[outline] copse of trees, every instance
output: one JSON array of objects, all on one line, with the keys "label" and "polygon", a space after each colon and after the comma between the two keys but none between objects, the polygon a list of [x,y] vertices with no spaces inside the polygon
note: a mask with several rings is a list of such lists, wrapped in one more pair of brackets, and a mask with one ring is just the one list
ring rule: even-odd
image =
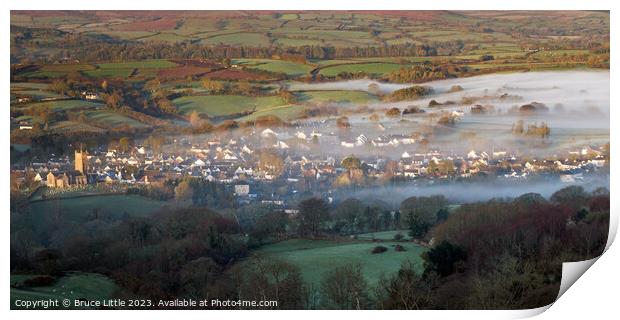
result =
[{"label": "copse of trees", "polygon": [[325,275],[321,283],[321,296],[325,301],[322,305],[328,309],[351,310],[362,310],[369,309],[371,305],[371,298],[369,292],[367,283],[361,272],[362,267],[359,265],[348,264],[336,267]]},{"label": "copse of trees", "polygon": [[318,237],[325,224],[329,220],[328,207],[324,200],[317,198],[310,198],[299,203],[299,221],[298,232],[301,236],[314,238]]},{"label": "copse of trees", "polygon": [[397,90],[386,96],[387,101],[394,101],[413,100],[427,95],[433,92],[432,88],[424,86],[413,86]]},{"label": "copse of trees", "polygon": [[241,270],[235,270],[238,283],[238,294],[240,299],[255,301],[277,301],[278,304],[271,307],[279,309],[302,309],[306,307],[306,301],[307,289],[302,277],[301,273],[298,267],[284,261],[269,259],[258,259],[252,261],[245,267]]},{"label": "copse of trees", "polygon": [[376,202],[366,203],[354,198],[349,198],[338,204],[333,211],[330,219],[332,223],[331,231],[340,234],[349,235],[367,232],[374,232],[386,230],[393,230],[398,224],[397,220],[398,216],[394,217],[387,204]]},{"label": "copse of trees", "polygon": [[468,72],[467,67],[456,65],[445,64],[439,65],[428,62],[421,64],[416,64],[410,67],[402,67],[398,70],[392,72],[388,74],[387,79],[391,82],[403,83],[422,82],[458,77]]},{"label": "copse of trees", "polygon": [[438,222],[445,219],[448,202],[444,196],[438,195],[427,197],[410,197],[401,202],[400,209],[401,216],[404,220],[404,224],[408,227],[410,236],[417,239],[424,238],[429,229]]}]

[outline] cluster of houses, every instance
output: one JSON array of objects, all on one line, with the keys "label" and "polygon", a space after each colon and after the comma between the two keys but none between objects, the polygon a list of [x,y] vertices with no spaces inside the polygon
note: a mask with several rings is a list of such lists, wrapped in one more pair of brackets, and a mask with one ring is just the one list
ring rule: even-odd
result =
[{"label": "cluster of houses", "polygon": [[[590,146],[568,152],[566,159],[523,159],[506,151],[473,150],[461,155],[443,153],[439,150],[429,150],[422,152],[416,146],[416,138],[398,134],[371,137],[361,134],[354,137],[344,137],[314,129],[287,128],[255,130],[250,134],[224,138],[216,135],[202,138],[190,137],[177,138],[157,153],[146,146],[138,145],[126,151],[104,150],[76,151],[73,157],[52,157],[45,163],[31,163],[25,166],[11,168],[15,172],[25,172],[29,170],[36,172],[35,181],[52,188],[97,184],[143,185],[162,184],[169,179],[181,178],[188,176],[226,184],[243,201],[258,199],[264,185],[275,184],[286,185],[292,194],[303,189],[326,193],[334,189],[336,179],[348,170],[340,164],[344,157],[340,152],[351,144],[355,147],[369,146],[399,150],[400,156],[390,158],[381,152],[370,155],[358,156],[363,167],[356,174],[372,179],[379,179],[387,174],[405,179],[435,179],[468,178],[478,174],[493,175],[501,179],[525,179],[530,175],[545,173],[555,174],[563,182],[574,182],[582,178],[584,173],[594,171],[607,164],[601,146]],[[269,170],[270,166],[261,165],[260,153],[267,148],[279,157],[281,170]]]}]

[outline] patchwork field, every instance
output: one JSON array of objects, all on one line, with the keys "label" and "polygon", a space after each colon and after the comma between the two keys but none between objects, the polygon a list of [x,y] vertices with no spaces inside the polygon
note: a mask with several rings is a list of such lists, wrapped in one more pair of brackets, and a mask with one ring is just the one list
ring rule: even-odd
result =
[{"label": "patchwork field", "polygon": [[[362,273],[370,286],[376,285],[382,274],[388,275],[398,271],[402,263],[408,260],[417,265],[419,271],[422,272],[422,261],[420,255],[425,249],[417,245],[406,242],[383,242],[379,243],[369,241],[341,242],[321,240],[292,239],[263,247],[257,251],[257,255],[269,258],[281,259],[297,266],[301,269],[304,280],[318,286],[324,274],[335,267],[351,263],[358,263],[362,265]],[[372,255],[371,250],[378,245],[382,245],[388,248],[387,252]],[[393,250],[396,244],[402,245],[407,251],[400,252]]]},{"label": "patchwork field", "polygon": [[77,272],[70,273],[57,279],[52,285],[47,286],[21,287],[21,283],[26,280],[36,277],[36,275],[16,275],[12,274],[10,277],[11,287],[10,291],[11,305],[11,309],[16,309],[14,301],[19,300],[33,301],[49,299],[58,299],[61,301],[64,299],[72,299],[101,300],[111,298],[113,294],[118,288],[112,280],[102,275],[91,273],[86,273]]}]

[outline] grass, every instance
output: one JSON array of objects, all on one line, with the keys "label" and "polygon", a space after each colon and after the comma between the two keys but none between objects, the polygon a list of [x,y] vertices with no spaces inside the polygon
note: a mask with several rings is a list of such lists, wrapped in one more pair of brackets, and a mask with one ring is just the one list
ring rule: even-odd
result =
[{"label": "grass", "polygon": [[141,69],[159,69],[175,67],[177,64],[164,59],[152,59],[154,60],[133,61],[123,62],[105,63],[96,65],[101,69],[132,69],[136,68]]},{"label": "grass", "polygon": [[63,98],[64,96],[54,92],[39,90],[15,90],[11,92],[16,95],[23,96],[27,96],[33,98],[31,99],[40,100],[46,98]]},{"label": "grass", "polygon": [[335,90],[331,91],[325,90],[327,91],[299,91],[295,93],[299,102],[311,104],[323,103],[327,103],[329,102],[334,103],[357,104],[364,104],[378,101],[377,97],[365,91],[353,91]]},{"label": "grass", "polygon": [[303,107],[295,105],[285,105],[269,108],[263,109],[238,119],[244,121],[250,121],[254,120],[258,117],[267,115],[271,115],[276,116],[285,121],[293,120],[299,117],[303,111]]},{"label": "grass", "polygon": [[146,128],[150,126],[134,119],[121,114],[117,113],[113,111],[101,110],[96,111],[91,111],[85,112],[85,116],[90,120],[94,122],[102,125],[106,127],[115,128],[123,126],[128,126],[132,128]]},{"label": "grass", "polygon": [[14,82],[16,83],[11,83],[11,90],[20,90],[29,89],[44,90],[48,88],[49,84],[45,83],[24,82]]},{"label": "grass", "polygon": [[331,77],[336,76],[340,73],[343,72],[357,73],[364,72],[371,75],[380,76],[400,69],[402,65],[394,63],[385,63],[362,63],[352,64],[336,65],[327,67],[320,70],[320,74]]},{"label": "grass", "polygon": [[187,115],[196,110],[200,114],[204,114],[210,117],[217,117],[233,115],[254,110],[258,110],[281,106],[286,104],[281,98],[276,96],[260,97],[252,97],[236,95],[214,95],[212,96],[207,95],[203,96],[189,96],[183,97],[173,100],[181,114]]},{"label": "grass", "polygon": [[[101,133],[105,132],[105,130],[92,125],[87,123],[83,123],[74,121],[59,121],[50,126],[50,131],[59,133],[60,134],[65,134],[68,132],[90,132]],[[41,122],[40,119],[36,121]]]},{"label": "grass", "polygon": [[28,78],[51,78],[66,77],[70,73],[74,72],[91,71],[95,69],[94,65],[84,64],[52,64],[50,65],[44,65],[38,70],[30,72],[24,73],[23,75]]},{"label": "grass", "polygon": [[309,73],[313,68],[312,66],[300,63],[289,61],[283,60],[261,59],[234,59],[232,64],[237,64],[251,69],[255,69],[279,73],[284,73],[288,75],[295,76],[303,75]]},{"label": "grass", "polygon": [[170,68],[177,66],[175,63],[164,59],[151,59],[149,60],[137,61],[117,62],[96,64],[97,69],[83,71],[83,73],[90,77],[129,77],[136,68],[138,70],[138,74],[145,74],[150,75],[156,73],[158,70]]},{"label": "grass", "polygon": [[203,44],[218,44],[222,43],[230,45],[262,46],[267,47],[270,45],[270,41],[268,37],[262,33],[240,32],[241,33],[236,33],[213,36],[208,38],[204,38],[201,42]]},{"label": "grass", "polygon": [[102,108],[103,104],[95,102],[80,100],[57,100],[55,101],[51,101],[31,103],[27,104],[19,108],[33,108],[41,106],[48,106],[53,112],[66,111],[70,111],[87,109],[91,109]]},{"label": "grass", "polygon": [[53,78],[66,77],[67,73],[68,72],[48,71],[37,70],[32,72],[24,73],[23,75],[28,78]]},{"label": "grass", "polygon": [[[325,273],[331,271],[336,267],[351,263],[359,263],[362,267],[362,272],[369,285],[373,286],[377,284],[382,274],[388,275],[398,271],[402,263],[408,260],[417,264],[418,270],[422,272],[422,263],[420,255],[425,249],[412,243],[404,242],[398,242],[408,251],[400,252],[395,251],[393,247],[396,242],[384,242],[380,243],[368,241],[343,242],[324,240],[293,239],[261,247],[256,253],[261,257],[281,259],[299,267],[305,281],[318,286]],[[382,245],[388,248],[387,252],[380,254],[372,254],[371,250],[378,245]]]},{"label": "grass", "polygon": [[130,76],[133,70],[134,69],[95,69],[97,70],[93,70],[85,71],[84,74],[90,77],[95,78],[125,78]]},{"label": "grass", "polygon": [[159,33],[148,36],[145,36],[138,39],[140,41],[149,41],[164,42],[168,42],[172,43],[184,41],[189,39],[191,39],[187,37],[182,35],[171,33]]},{"label": "grass", "polygon": [[[112,297],[113,293],[117,290],[116,284],[110,279],[102,275],[91,273],[70,273],[60,278],[50,286],[33,287],[25,288],[10,288],[11,309],[18,309],[15,305],[16,300],[22,300],[33,301],[49,299],[58,299],[61,301],[64,299],[71,299],[104,300]],[[27,279],[34,277],[34,275],[10,275],[11,286],[15,285]]]},{"label": "grass", "polygon": [[370,233],[361,234],[357,235],[358,239],[367,240],[372,240],[373,238],[379,240],[389,241],[394,240],[395,235],[400,233],[403,237],[403,239],[410,239],[410,236],[408,234],[408,230],[395,230],[391,231],[386,231]]}]

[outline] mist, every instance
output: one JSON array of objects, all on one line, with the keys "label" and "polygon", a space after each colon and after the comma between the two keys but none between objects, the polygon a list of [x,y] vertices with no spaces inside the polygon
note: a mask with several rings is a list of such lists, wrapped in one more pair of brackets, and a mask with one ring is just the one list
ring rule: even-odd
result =
[{"label": "mist", "polygon": [[[460,153],[472,150],[501,150],[513,153],[539,157],[565,153],[581,146],[603,144],[609,142],[610,112],[609,71],[585,70],[572,71],[528,72],[486,75],[473,77],[435,81],[419,84],[433,88],[435,94],[412,101],[370,103],[366,105],[381,116],[379,123],[368,120],[370,113],[356,113],[349,115],[351,127],[347,135],[354,137],[362,134],[369,137],[393,134],[409,134],[428,131],[443,112],[462,111],[455,125],[435,130],[428,146],[432,149],[439,149],[449,153]],[[291,85],[292,90],[357,90],[368,91],[368,84],[377,84],[382,92],[389,93],[414,84],[394,84],[365,79],[320,83],[300,83]],[[547,123],[551,130],[549,138],[545,140],[514,136],[511,131],[513,124],[520,120],[526,125]],[[426,113],[404,115],[399,118],[390,118],[383,116],[385,110],[396,106],[402,110],[415,105]],[[527,113],[520,112],[519,107],[534,102],[546,105],[546,111]],[[415,151],[415,146],[400,146],[379,152],[393,158],[405,151]],[[332,118],[315,125],[323,131],[341,135]],[[378,151],[365,148],[353,148],[342,152],[364,155],[375,155]],[[490,112],[479,114],[470,112],[473,105],[492,106]],[[348,111],[360,106],[349,103],[334,103],[332,105]],[[463,87],[463,91],[449,92],[451,87],[456,85]],[[428,107],[431,100],[444,104],[436,107]],[[464,140],[463,133],[476,135],[474,139]],[[463,99],[471,99],[473,103],[463,104]],[[329,153],[340,152],[329,147]]]},{"label": "mist", "polygon": [[481,182],[459,182],[437,185],[430,184],[418,185],[411,183],[403,186],[366,188],[362,190],[340,195],[341,200],[351,197],[371,202],[377,200],[386,202],[395,208],[408,197],[419,196],[444,195],[452,204],[458,204],[485,201],[496,198],[515,198],[527,193],[539,193],[548,200],[552,194],[561,189],[573,185],[582,186],[586,191],[590,192],[600,187],[609,188],[610,179],[608,175],[585,175],[583,181],[571,183],[564,183],[559,180],[534,181],[526,180],[522,181],[506,180],[497,180]]}]

